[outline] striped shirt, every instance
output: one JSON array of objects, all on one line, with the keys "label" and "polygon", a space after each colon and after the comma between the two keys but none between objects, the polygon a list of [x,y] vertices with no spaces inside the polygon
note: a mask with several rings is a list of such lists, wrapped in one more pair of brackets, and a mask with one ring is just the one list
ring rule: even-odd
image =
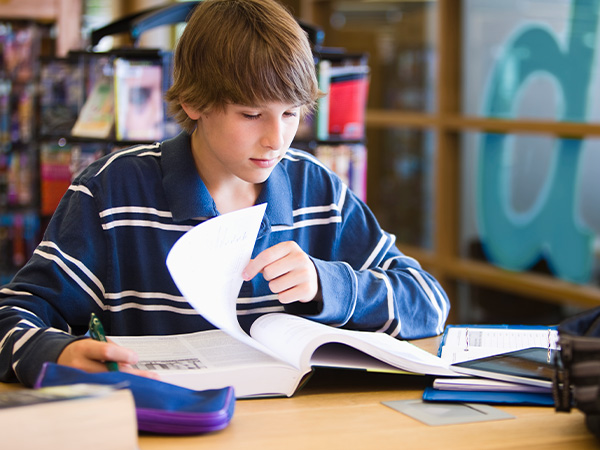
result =
[{"label": "striped shirt", "polygon": [[[176,287],[165,264],[167,254],[179,237],[196,225],[219,214],[213,200],[195,168],[188,135],[184,133],[162,143],[137,146],[108,155],[92,164],[74,180],[61,202],[32,258],[0,292],[0,381],[18,380],[27,385],[33,384],[43,362],[56,360],[64,346],[85,334],[91,311],[97,313],[109,335],[177,334],[213,328],[186,301]],[[395,238],[381,229],[371,212],[336,175],[308,153],[290,149],[265,183],[257,201],[267,205],[253,254],[283,241],[294,240],[310,256],[317,269],[323,300],[321,308],[313,308],[311,303],[282,306],[260,274],[242,285],[238,300],[238,319],[246,330],[256,318],[265,313],[287,311],[335,326],[388,333],[399,338],[416,338],[434,335],[442,332],[449,308],[448,299],[438,283],[413,259],[401,253],[395,246]]]}]

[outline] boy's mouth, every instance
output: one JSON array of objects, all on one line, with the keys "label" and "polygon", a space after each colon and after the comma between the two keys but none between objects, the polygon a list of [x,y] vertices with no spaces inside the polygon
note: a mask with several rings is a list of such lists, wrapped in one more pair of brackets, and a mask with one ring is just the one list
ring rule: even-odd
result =
[{"label": "boy's mouth", "polygon": [[257,166],[261,168],[270,168],[276,165],[278,161],[278,158],[266,159],[251,158],[251,161]]}]

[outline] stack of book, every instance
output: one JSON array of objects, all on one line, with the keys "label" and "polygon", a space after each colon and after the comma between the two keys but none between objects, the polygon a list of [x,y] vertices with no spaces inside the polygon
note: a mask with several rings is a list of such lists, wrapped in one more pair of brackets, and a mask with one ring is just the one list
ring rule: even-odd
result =
[{"label": "stack of book", "polygon": [[130,390],[100,385],[76,384],[38,389],[17,389],[0,392],[0,432],[2,436],[2,448],[10,448],[26,450],[59,448],[64,450],[85,448],[95,450],[115,449],[132,450],[138,448],[138,429],[134,399]]},{"label": "stack of book", "polygon": [[440,345],[438,354],[459,376],[434,379],[433,385],[425,390],[423,400],[431,401],[521,404],[550,406],[554,404],[552,393],[552,377],[556,368],[554,358],[557,347],[558,336],[556,327],[536,326],[491,325],[463,325],[459,326],[447,326]]}]

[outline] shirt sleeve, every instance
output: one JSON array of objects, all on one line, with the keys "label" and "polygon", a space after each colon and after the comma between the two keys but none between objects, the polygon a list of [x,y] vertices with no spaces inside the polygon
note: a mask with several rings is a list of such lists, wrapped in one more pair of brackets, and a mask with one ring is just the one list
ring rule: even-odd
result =
[{"label": "shirt sleeve", "polygon": [[56,361],[65,346],[85,333],[91,310],[100,310],[103,287],[99,273],[103,274],[106,253],[99,216],[91,192],[82,186],[72,186],[65,195],[48,226],[43,239],[26,265],[18,272],[10,283],[0,289],[0,381],[19,381],[27,386],[32,386],[45,361]]},{"label": "shirt sleeve", "polygon": [[320,313],[309,317],[315,320],[337,326],[359,330],[383,332],[402,339],[416,339],[440,334],[443,330],[450,308],[448,297],[436,279],[424,270],[416,260],[400,252],[395,245],[395,237],[381,229],[372,212],[349,189],[342,210],[342,217],[335,243],[327,260],[313,258],[319,277],[323,303]]}]

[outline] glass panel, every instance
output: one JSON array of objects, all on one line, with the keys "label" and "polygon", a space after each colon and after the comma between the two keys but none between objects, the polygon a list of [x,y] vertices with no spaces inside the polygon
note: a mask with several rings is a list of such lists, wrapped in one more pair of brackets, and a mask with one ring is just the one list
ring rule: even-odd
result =
[{"label": "glass panel", "polygon": [[373,173],[377,175],[369,176],[367,193],[368,203],[385,230],[396,235],[398,243],[419,246],[430,249],[432,245],[433,205],[432,206],[434,145],[432,133],[414,129],[398,128],[385,129],[368,131],[369,163],[369,174]]},{"label": "glass panel", "polygon": [[550,274],[558,278],[577,283],[598,285],[600,280],[600,179],[597,175],[600,167],[600,139],[563,139],[534,135],[507,135],[470,133],[463,135],[461,203],[462,207],[461,248],[463,256],[486,259],[501,267],[518,271],[537,271]]},{"label": "glass panel", "polygon": [[434,74],[434,44],[435,14],[437,10],[435,2],[373,1],[350,0],[327,2],[329,9],[325,15],[325,23],[320,23],[325,32],[325,47],[341,47],[350,52],[368,52],[371,71],[371,87],[368,106],[374,109],[397,109],[424,112],[434,110],[435,91]]},{"label": "glass panel", "polygon": [[466,282],[458,282],[457,284],[457,295],[453,302],[453,307],[457,306],[454,310],[458,315],[455,319],[455,323],[484,324],[544,325],[554,325],[586,308],[557,304],[516,294],[506,290],[500,290]]},{"label": "glass panel", "polygon": [[600,88],[596,74],[600,65],[595,56],[599,43],[598,22],[600,12],[595,2],[574,0],[465,0],[461,3],[463,7],[463,108],[465,114],[507,118],[529,118],[574,121],[598,121]]}]

